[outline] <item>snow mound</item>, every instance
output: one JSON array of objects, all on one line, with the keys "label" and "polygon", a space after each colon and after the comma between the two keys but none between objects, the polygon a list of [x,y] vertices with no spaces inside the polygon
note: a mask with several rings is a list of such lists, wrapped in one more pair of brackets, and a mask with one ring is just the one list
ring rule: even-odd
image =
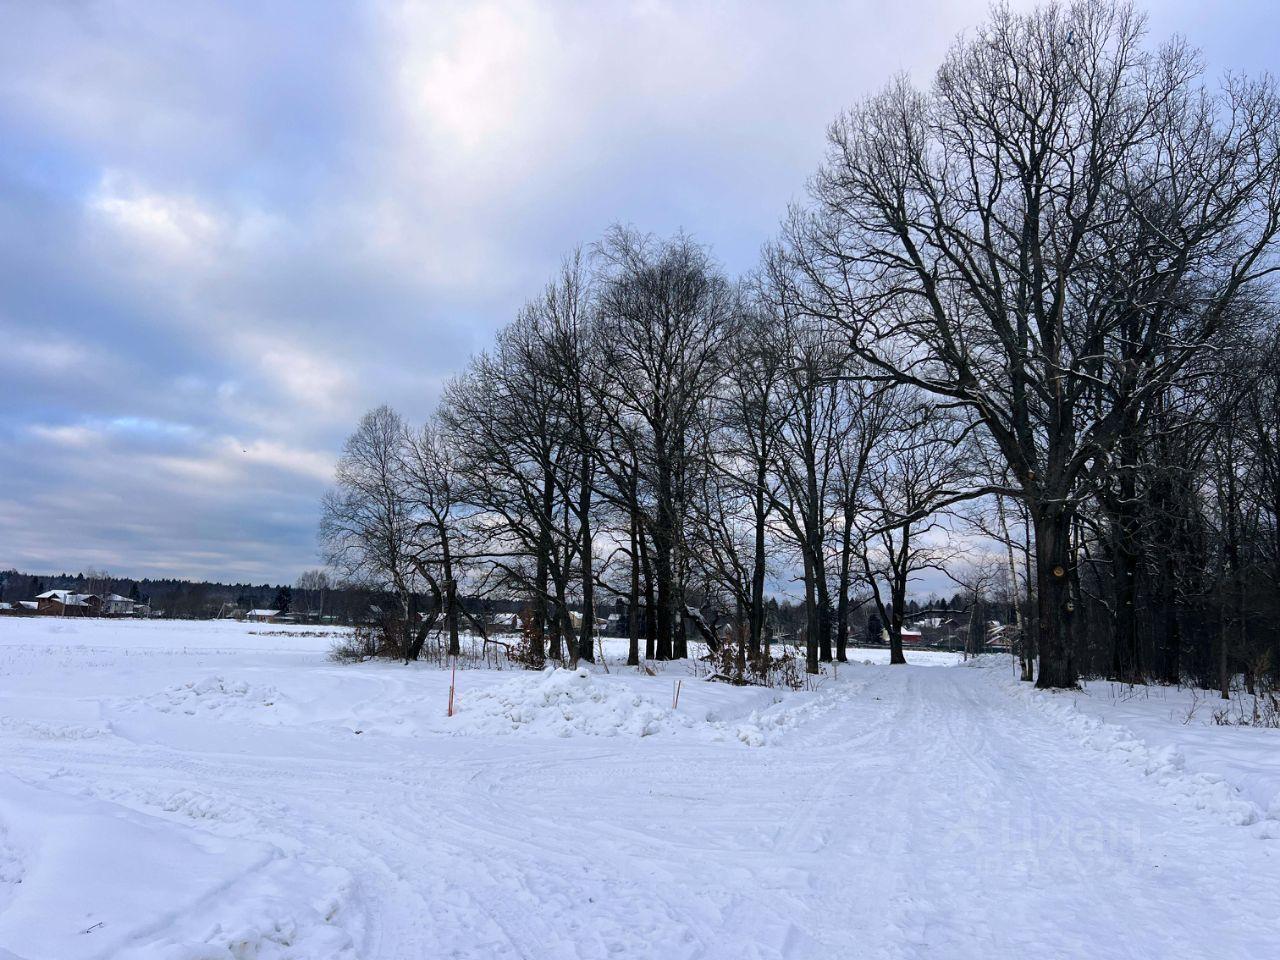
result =
[{"label": "snow mound", "polygon": [[527,733],[568,737],[576,735],[641,737],[692,729],[696,722],[687,716],[660,706],[646,696],[619,685],[602,682],[586,669],[549,668],[538,674],[521,676],[493,688],[459,697],[451,723],[451,732],[457,734]]},{"label": "snow mound", "polygon": [[755,747],[766,745],[786,733],[833,709],[841,702],[849,698],[850,691],[843,691],[838,694],[817,697],[794,706],[784,704],[772,706],[766,709],[753,711],[741,722],[727,726],[734,737],[748,746]]},{"label": "snow mound", "polygon": [[819,698],[794,707],[779,702],[740,718],[724,719],[682,704],[678,711],[662,705],[617,678],[602,677],[584,668],[572,669],[550,667],[540,673],[522,675],[493,688],[461,695],[447,729],[455,735],[494,734],[521,734],[566,737],[577,736],[628,737],[679,735],[712,742],[739,742],[749,747],[761,747],[835,705],[831,698]]},{"label": "snow mound", "polygon": [[80,795],[136,808],[145,807],[191,821],[222,823],[241,823],[249,820],[250,816],[246,810],[232,801],[215,797],[190,787],[174,789],[139,787],[115,788],[90,781],[79,789]]},{"label": "snow mound", "polygon": [[356,960],[355,941],[343,922],[355,921],[345,903],[352,894],[349,874],[336,867],[320,868],[305,876],[288,873],[288,861],[279,861],[249,880],[235,895],[212,909],[212,916],[195,921],[180,920],[164,935],[121,952],[119,960],[328,960]]},{"label": "snow mound", "polygon": [[1058,721],[1085,747],[1104,753],[1152,778],[1177,798],[1197,809],[1214,813],[1231,825],[1248,826],[1269,819],[1280,819],[1280,804],[1273,804],[1273,809],[1265,811],[1257,804],[1243,797],[1235,786],[1217,774],[1187,771],[1185,757],[1176,746],[1153,748],[1126,728],[1084,714],[1069,697],[1040,692],[1016,681],[1006,680],[1004,686],[1046,715]]},{"label": "snow mound", "polygon": [[142,699],[145,705],[159,712],[190,715],[219,716],[242,713],[251,713],[276,706],[282,696],[275,687],[268,685],[254,685],[242,680],[230,680],[220,676],[211,676],[204,679],[171,686],[159,693]]},{"label": "snow mound", "polygon": [[0,717],[0,730],[22,736],[47,740],[78,740],[98,738],[113,735],[109,724],[90,724],[66,723],[36,719],[9,717]]}]

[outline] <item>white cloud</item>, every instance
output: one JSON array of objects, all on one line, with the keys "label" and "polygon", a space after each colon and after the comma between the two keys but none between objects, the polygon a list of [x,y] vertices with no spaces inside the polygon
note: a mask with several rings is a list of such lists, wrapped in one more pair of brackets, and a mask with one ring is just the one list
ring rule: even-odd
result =
[{"label": "white cloud", "polygon": [[148,257],[208,258],[224,240],[226,226],[209,205],[192,196],[170,195],[147,191],[137,182],[118,171],[109,170],[104,173],[98,188],[87,200],[87,209],[136,246]]},{"label": "white cloud", "polygon": [[526,2],[486,3],[459,5],[399,4],[388,12],[388,34],[395,41],[394,67],[399,99],[416,146],[428,151],[438,161],[446,158],[453,166],[486,161],[500,141],[515,150],[527,147],[545,125],[555,102],[548,94],[555,88],[558,65],[555,31],[547,8]]},{"label": "white cloud", "polygon": [[60,447],[85,448],[99,441],[101,437],[99,432],[83,425],[46,425],[34,424],[27,428],[28,433],[35,438]]},{"label": "white cloud", "polygon": [[301,448],[267,440],[254,440],[243,446],[233,438],[226,438],[223,452],[233,460],[238,457],[250,466],[263,466],[307,477],[321,483],[327,483],[332,480],[336,459],[333,454]]},{"label": "white cloud", "polygon": [[22,331],[20,336],[8,343],[0,353],[0,365],[54,377],[85,370],[90,367],[94,356],[92,345],[75,341],[65,334],[55,329],[46,329],[38,335],[33,331]]}]

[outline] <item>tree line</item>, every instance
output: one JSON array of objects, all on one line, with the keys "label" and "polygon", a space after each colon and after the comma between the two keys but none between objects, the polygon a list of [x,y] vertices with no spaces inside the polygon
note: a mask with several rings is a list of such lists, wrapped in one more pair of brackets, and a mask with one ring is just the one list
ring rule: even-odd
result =
[{"label": "tree line", "polygon": [[735,650],[740,665],[769,655],[768,597],[792,580],[803,597],[806,669],[846,656],[852,610],[871,608],[885,627],[898,663],[909,590],[922,570],[942,570],[974,599],[1007,596],[1015,612],[1025,676],[1043,687],[1072,687],[1083,669],[1128,680],[1273,676],[1278,666],[1276,593],[1280,582],[1280,435],[1274,241],[1280,225],[1280,99],[1270,78],[1205,82],[1200,54],[1181,39],[1152,46],[1136,9],[1112,0],[1090,0],[1017,14],[998,6],[984,25],[956,43],[926,89],[900,77],[843,113],[829,126],[826,157],[749,275],[734,278],[691,236],[656,238],[621,226],[567,258],[555,276],[445,389],[436,411],[419,427],[384,406],[366,414],[344,448],[319,530],[326,560],[349,581],[375,584],[397,596],[402,647],[412,657],[422,615],[447,631],[453,650],[466,619],[458,591],[523,598],[530,605],[530,658],[593,659],[594,610],[621,597],[629,616],[629,661],[687,657],[690,636]]}]

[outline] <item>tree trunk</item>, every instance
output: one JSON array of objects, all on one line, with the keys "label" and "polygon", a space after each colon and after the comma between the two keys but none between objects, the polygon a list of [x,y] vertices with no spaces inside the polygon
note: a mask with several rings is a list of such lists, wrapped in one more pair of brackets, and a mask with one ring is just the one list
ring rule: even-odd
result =
[{"label": "tree trunk", "polygon": [[840,662],[847,662],[849,603],[849,593],[851,582],[852,540],[851,534],[852,528],[851,518],[846,514],[841,533],[841,550],[836,623],[836,659]]},{"label": "tree trunk", "polygon": [[[547,588],[550,563],[551,541],[547,526],[550,521],[554,492],[553,479],[549,473],[543,479],[542,500],[543,515],[539,520],[539,532],[533,603],[534,622],[531,637],[535,662],[542,663],[548,655],[546,640],[548,620]],[[557,660],[560,654],[556,651],[550,655]]]},{"label": "tree trunk", "polygon": [[1173,685],[1179,684],[1181,677],[1181,655],[1182,639],[1177,596],[1176,573],[1172,553],[1172,543],[1163,546],[1164,554],[1162,560],[1161,583],[1161,603],[1164,623],[1163,656],[1161,679],[1166,683]]},{"label": "tree trunk", "polygon": [[1040,663],[1037,687],[1044,689],[1072,689],[1078,685],[1071,640],[1071,623],[1074,611],[1070,585],[1071,552],[1070,547],[1071,517],[1058,501],[1031,505],[1035,533],[1037,600],[1037,641]]},{"label": "tree trunk", "polygon": [[763,637],[765,616],[766,528],[765,484],[766,480],[764,465],[757,469],[754,508],[754,552],[752,576],[749,649],[752,659],[760,657]]},{"label": "tree trunk", "polygon": [[580,490],[581,557],[583,606],[578,642],[578,657],[589,662],[595,661],[593,644],[594,623],[593,558],[592,553],[593,543],[590,518],[592,492],[591,483],[591,458],[584,453]]},{"label": "tree trunk", "polygon": [[451,576],[445,582],[446,602],[446,620],[449,637],[448,644],[448,655],[457,657],[460,653],[458,622],[458,604],[456,583]]},{"label": "tree trunk", "polygon": [[1228,625],[1225,610],[1220,609],[1218,637],[1218,669],[1219,691],[1221,699],[1230,700],[1230,681],[1228,643]]},{"label": "tree trunk", "polygon": [[1022,604],[1018,581],[1017,568],[1012,539],[1010,533],[1005,510],[1003,497],[997,495],[996,500],[997,513],[1002,538],[1006,548],[1006,554],[1013,604],[1013,616],[1017,631],[1017,641],[1022,672],[1021,680],[1029,680],[1026,667],[1027,659],[1025,652],[1028,646],[1027,630],[1022,610]]},{"label": "tree trunk", "polygon": [[1031,523],[1029,517],[1029,510],[1023,513],[1024,582],[1027,592],[1025,612],[1023,616],[1023,631],[1021,647],[1022,659],[1021,682],[1031,682],[1035,680],[1034,671],[1035,662],[1038,657],[1038,633],[1039,623],[1038,618],[1031,617],[1032,585],[1035,581],[1033,575]]},{"label": "tree trunk", "polygon": [[734,621],[734,631],[737,636],[737,654],[735,666],[738,678],[746,677],[747,645],[749,630],[748,618],[740,601],[737,606],[737,614]]},{"label": "tree trunk", "polygon": [[688,659],[688,626],[689,622],[687,596],[684,585],[685,581],[683,573],[677,580],[676,619],[676,627],[673,650],[674,659]]},{"label": "tree trunk", "polygon": [[1176,598],[1171,591],[1165,602],[1164,617],[1165,621],[1164,670],[1163,681],[1171,685],[1178,685],[1181,680],[1181,659],[1182,633]]},{"label": "tree trunk", "polygon": [[819,657],[822,662],[831,662],[833,658],[832,643],[832,610],[824,558],[821,553],[817,556],[815,565],[816,571],[815,577],[819,650]]},{"label": "tree trunk", "polygon": [[656,625],[657,629],[656,660],[672,660],[673,650],[675,600],[673,588],[670,550],[663,536],[659,536],[655,530],[654,543],[654,563],[657,593],[657,608]]},{"label": "tree trunk", "polygon": [[656,624],[656,601],[653,576],[648,547],[648,540],[642,528],[638,533],[645,593],[644,626],[646,641],[646,660],[656,660],[657,629]]},{"label": "tree trunk", "polygon": [[905,618],[905,584],[900,588],[895,575],[895,582],[892,588],[892,600],[888,620],[888,630],[890,642],[890,665],[906,665],[906,661],[902,643],[902,628]]},{"label": "tree trunk", "polygon": [[1230,634],[1233,616],[1239,626],[1243,627],[1242,583],[1240,573],[1239,497],[1233,460],[1226,472],[1221,494],[1224,515],[1223,548],[1225,580],[1223,594],[1220,601],[1221,617],[1219,652],[1219,672],[1220,692],[1222,699],[1229,699],[1230,689]]},{"label": "tree trunk", "polygon": [[1125,462],[1120,468],[1115,499],[1111,512],[1114,610],[1112,623],[1113,659],[1113,679],[1130,684],[1145,683],[1145,668],[1142,662],[1137,619],[1138,537],[1137,492],[1135,476],[1137,453],[1131,440],[1127,439],[1121,445]]},{"label": "tree trunk", "polygon": [[818,622],[816,597],[815,574],[812,559],[807,549],[804,553],[804,568],[806,615],[806,672],[813,674],[819,673]]},{"label": "tree trunk", "polygon": [[445,579],[445,615],[449,638],[447,651],[448,655],[456,657],[460,654],[460,648],[458,628],[458,603],[456,583],[454,576],[452,556],[448,546],[448,541],[442,538],[442,543],[445,544],[443,552],[443,571]]},{"label": "tree trunk", "polygon": [[563,661],[566,655],[576,664],[576,645],[574,641],[574,632],[567,602],[567,561],[563,564],[557,562],[553,567],[552,582],[554,589],[553,619],[555,626],[551,638],[550,658]]},{"label": "tree trunk", "polygon": [[639,666],[640,604],[640,574],[639,537],[637,515],[634,509],[631,513],[629,526],[631,553],[631,565],[628,601],[628,631],[629,641],[627,666]]}]

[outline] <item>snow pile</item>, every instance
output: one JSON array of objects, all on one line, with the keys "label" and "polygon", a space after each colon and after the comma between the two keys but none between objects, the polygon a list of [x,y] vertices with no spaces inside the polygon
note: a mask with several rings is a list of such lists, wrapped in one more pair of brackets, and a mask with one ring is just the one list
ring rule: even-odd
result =
[{"label": "snow pile", "polygon": [[577,735],[642,737],[694,727],[694,721],[690,717],[660,706],[647,697],[621,684],[602,682],[586,669],[547,668],[539,674],[523,675],[494,688],[459,697],[450,732],[457,734],[529,733],[567,737]]},{"label": "snow pile", "polygon": [[748,747],[759,747],[768,744],[770,737],[796,725],[793,715],[783,712],[768,714],[753,712],[742,722],[734,726],[734,736]]},{"label": "snow pile", "polygon": [[112,735],[111,725],[102,723],[94,724],[66,723],[53,721],[5,716],[0,718],[0,731],[6,733],[38,739],[51,740],[77,740],[90,739]]},{"label": "snow pile", "polygon": [[782,735],[832,710],[862,688],[861,684],[847,684],[836,692],[811,698],[795,706],[788,707],[785,701],[760,710],[754,710],[739,723],[720,725],[748,746],[757,747],[774,741]]},{"label": "snow pile", "polygon": [[149,784],[131,785],[127,787],[114,786],[67,775],[64,771],[58,771],[50,779],[67,782],[67,789],[73,789],[84,797],[112,802],[135,809],[143,807],[197,822],[232,823],[245,823],[252,819],[248,811],[234,801],[213,796],[191,787],[171,788]]},{"label": "snow pile", "polygon": [[230,900],[212,908],[211,915],[195,920],[180,919],[166,934],[154,939],[143,938],[138,945],[120,952],[118,960],[333,960],[356,960],[354,940],[342,922],[356,919],[347,915],[346,901],[351,895],[349,874],[339,868],[323,867],[301,876],[288,861],[278,861],[243,882]]},{"label": "snow pile", "polygon": [[1152,778],[1174,795],[1197,809],[1215,813],[1232,825],[1247,826],[1268,819],[1280,819],[1280,803],[1273,803],[1268,811],[1242,796],[1232,784],[1217,774],[1187,771],[1185,758],[1177,746],[1152,747],[1125,728],[1084,714],[1072,698],[1040,692],[1021,682],[1009,680],[1003,685],[1039,710],[1061,723],[1083,746],[1104,753]]},{"label": "snow pile", "polygon": [[[449,724],[448,731],[456,735],[516,733],[563,737],[579,735],[612,737],[619,736],[647,737],[659,734],[680,735],[712,742],[737,741],[749,747],[763,746],[789,730],[834,707],[838,697],[817,698],[791,709],[777,703],[751,712],[742,718],[725,719],[682,702],[678,711],[658,703],[620,678],[604,678],[584,668],[572,669],[550,667],[538,674],[525,674],[489,689],[461,695]],[[690,696],[687,684],[683,696]]]},{"label": "snow pile", "polygon": [[171,686],[159,693],[143,699],[144,704],[162,713],[222,716],[233,714],[256,712],[261,709],[274,707],[280,699],[280,692],[271,685],[253,685],[243,680],[229,680],[219,676],[211,676],[204,679]]}]

